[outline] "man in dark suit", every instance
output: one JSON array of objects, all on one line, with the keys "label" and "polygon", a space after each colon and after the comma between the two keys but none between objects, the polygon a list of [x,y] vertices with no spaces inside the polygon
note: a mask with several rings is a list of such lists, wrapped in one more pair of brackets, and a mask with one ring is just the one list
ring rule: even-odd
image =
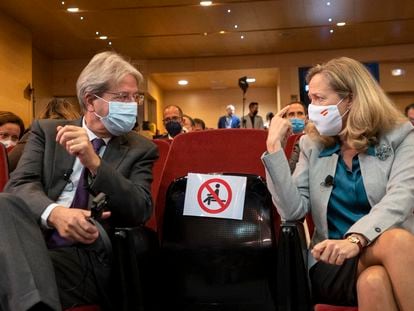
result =
[{"label": "man in dark suit", "polygon": [[218,123],[218,128],[239,128],[240,126],[240,118],[235,115],[235,107],[232,105],[228,105],[226,108],[226,115],[223,116],[219,118]]},{"label": "man in dark suit", "polygon": [[[92,198],[101,192],[107,195],[107,211],[102,215],[109,229],[118,226],[136,226],[147,220],[151,213],[151,197],[152,165],[158,155],[156,147],[152,142],[131,131],[136,121],[137,109],[138,85],[142,80],[141,74],[128,62],[116,53],[104,52],[96,55],[83,70],[77,82],[77,95],[84,112],[84,118],[75,121],[59,120],[41,120],[33,122],[30,136],[18,166],[11,176],[4,193],[0,194],[0,267],[2,274],[0,281],[0,310],[57,310],[83,304],[102,304],[107,295],[110,278],[110,263],[102,239],[105,235],[90,219],[90,207]],[[86,201],[78,201],[82,196]]]}]

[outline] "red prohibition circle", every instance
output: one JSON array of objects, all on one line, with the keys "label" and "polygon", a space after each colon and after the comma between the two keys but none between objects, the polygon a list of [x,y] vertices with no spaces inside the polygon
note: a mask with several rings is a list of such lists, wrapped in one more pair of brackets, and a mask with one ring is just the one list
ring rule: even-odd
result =
[{"label": "red prohibition circle", "polygon": [[[231,188],[227,182],[225,180],[217,178],[216,178],[205,181],[199,188],[197,195],[197,198],[200,208],[206,212],[210,214],[217,214],[222,212],[227,209],[231,201],[232,197],[232,193]],[[209,193],[215,198],[217,203],[220,205],[220,209],[213,210],[204,205],[202,198],[202,191],[203,191],[205,187]],[[210,186],[211,183],[219,183],[224,185],[226,189],[228,194],[228,198],[226,202],[225,203],[221,202],[215,193]]]}]

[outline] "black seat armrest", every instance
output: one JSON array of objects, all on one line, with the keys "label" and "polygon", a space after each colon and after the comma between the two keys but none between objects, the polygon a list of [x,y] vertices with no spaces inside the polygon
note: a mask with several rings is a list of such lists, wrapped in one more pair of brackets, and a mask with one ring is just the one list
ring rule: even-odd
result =
[{"label": "black seat armrest", "polygon": [[307,311],[312,310],[312,305],[310,295],[310,291],[307,268],[307,249],[305,231],[303,221],[283,221],[280,228],[278,246],[278,272],[277,285],[278,311]]}]

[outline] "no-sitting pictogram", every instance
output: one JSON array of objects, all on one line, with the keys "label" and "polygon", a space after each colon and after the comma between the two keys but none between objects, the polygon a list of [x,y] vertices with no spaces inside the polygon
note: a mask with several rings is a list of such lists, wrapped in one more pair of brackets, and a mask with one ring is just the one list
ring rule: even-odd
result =
[{"label": "no-sitting pictogram", "polygon": [[214,178],[206,181],[201,185],[198,191],[197,196],[197,200],[199,205],[201,209],[210,214],[217,214],[221,213],[226,210],[229,206],[231,202],[232,198],[232,190],[229,184],[225,180],[218,178]]}]

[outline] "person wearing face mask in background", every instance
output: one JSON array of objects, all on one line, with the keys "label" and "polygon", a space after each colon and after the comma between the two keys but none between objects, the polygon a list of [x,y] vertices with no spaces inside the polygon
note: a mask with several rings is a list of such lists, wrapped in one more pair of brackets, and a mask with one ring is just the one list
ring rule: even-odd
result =
[{"label": "person wearing face mask in background", "polygon": [[[78,99],[83,111],[83,117],[75,120],[36,119],[31,126],[31,133],[19,162],[0,196],[0,244],[2,248],[0,255],[0,266],[3,276],[0,281],[1,310],[59,310],[87,304],[99,304],[102,310],[111,309],[111,294],[116,291],[110,287],[112,265],[109,250],[103,239],[106,235],[97,222],[102,222],[110,232],[116,227],[129,227],[140,226],[150,217],[152,210],[151,185],[152,177],[152,166],[159,154],[154,143],[131,130],[135,123],[137,115],[138,84],[144,79],[135,67],[118,54],[109,51],[96,54],[81,73],[76,84]],[[95,222],[91,220],[91,200],[101,193],[106,194],[106,208],[101,218]]]},{"label": "person wearing face mask in background", "polygon": [[245,116],[243,116],[241,121],[242,123],[242,128],[247,128],[264,129],[264,125],[263,118],[259,115],[258,114],[258,110],[259,104],[256,102],[251,102],[249,105],[249,113]]},{"label": "person wearing face mask in background", "polygon": [[[297,135],[298,134],[302,134],[305,132],[305,128],[307,121],[307,110],[305,105],[300,101],[293,101],[281,110],[278,114],[278,116],[289,120],[291,127],[289,133]],[[290,157],[288,161],[289,161],[289,166],[292,174],[294,172],[297,163],[299,159],[300,149],[299,138],[296,142]]]},{"label": "person wearing face mask in background", "polygon": [[153,138],[160,139],[165,139],[170,141],[176,136],[181,133],[185,132],[183,128],[183,113],[180,107],[175,105],[169,105],[164,108],[163,115],[163,123],[167,133],[155,137]]},{"label": "person wearing face mask in background", "polygon": [[25,131],[25,127],[22,119],[14,113],[6,111],[0,111],[0,142],[5,146],[7,151],[10,152],[14,148]]},{"label": "person wearing face mask in background", "polygon": [[414,310],[414,252],[414,217],[413,213],[414,189],[414,127],[393,104],[362,63],[349,58],[341,57],[311,68],[307,76],[311,103],[308,108],[309,118],[307,133],[300,141],[301,154],[295,172],[291,175],[282,144],[291,127],[291,122],[276,115],[272,121],[267,140],[267,151],[262,157],[266,172],[267,185],[279,213],[284,220],[293,221],[303,219],[310,211],[315,225],[309,253],[309,275],[312,288],[313,302],[340,305],[358,305],[360,310]]}]

